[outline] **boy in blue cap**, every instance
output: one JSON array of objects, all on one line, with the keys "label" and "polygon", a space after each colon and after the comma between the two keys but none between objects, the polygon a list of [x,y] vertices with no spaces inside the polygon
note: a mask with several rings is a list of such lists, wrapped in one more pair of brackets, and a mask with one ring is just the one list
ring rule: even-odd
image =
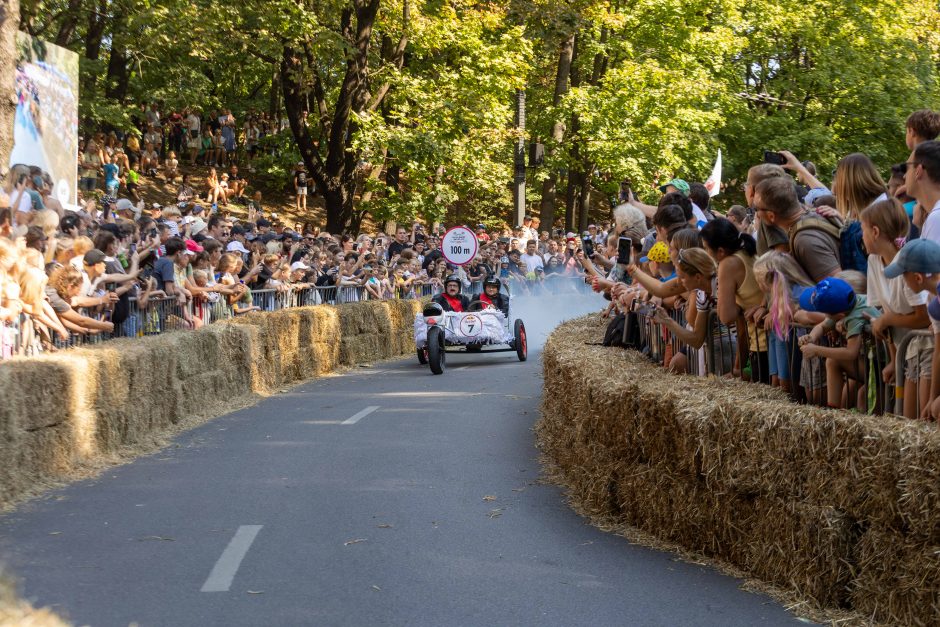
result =
[{"label": "boy in blue cap", "polygon": [[[884,272],[886,277],[893,278],[903,275],[904,280],[910,289],[916,291],[926,290],[940,295],[940,244],[934,241],[921,238],[907,242],[901,249],[891,264],[886,267]],[[922,408],[921,418],[929,420],[940,418],[940,352],[934,349],[932,361],[932,373],[939,373],[931,379],[930,402]],[[936,342],[940,335],[940,300],[933,298],[927,308]]]},{"label": "boy in blue cap", "polygon": [[[843,408],[846,404],[843,399],[843,376],[860,383],[858,396],[864,408],[866,374],[864,366],[860,361],[863,344],[862,334],[869,319],[877,317],[881,312],[869,306],[864,296],[856,294],[852,287],[844,280],[831,277],[822,280],[814,288],[805,290],[800,297],[800,307],[806,311],[823,313],[827,316],[825,320],[814,327],[810,333],[800,339],[801,351],[806,358],[819,357],[826,359],[827,387],[827,405],[833,408]],[[828,331],[837,331],[845,340],[845,347],[818,346],[819,339]],[[858,401],[852,406],[859,406]]]}]

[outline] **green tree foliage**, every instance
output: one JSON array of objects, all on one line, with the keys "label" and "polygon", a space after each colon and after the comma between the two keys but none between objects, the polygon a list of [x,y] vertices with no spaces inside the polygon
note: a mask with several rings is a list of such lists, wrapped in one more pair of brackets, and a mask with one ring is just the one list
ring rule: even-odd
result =
[{"label": "green tree foliage", "polygon": [[[529,113],[527,135],[547,144],[546,164],[529,170],[529,198],[571,227],[585,223],[589,210],[604,212],[620,178],[628,177],[641,192],[673,176],[703,181],[720,146],[725,158],[725,180],[739,179],[766,149],[789,149],[828,172],[844,154],[865,151],[883,168],[904,158],[903,123],[910,110],[937,106],[940,45],[937,3],[922,0],[574,0],[562,3],[545,0],[252,0],[230,3],[194,0],[20,0],[21,29],[79,52],[82,58],[81,116],[87,125],[128,128],[139,103],[160,99],[169,107],[232,108],[238,117],[253,108],[291,119],[291,134],[281,142],[280,158],[263,162],[268,177],[286,177],[291,162],[303,157],[326,197],[331,229],[355,228],[368,212],[376,220],[442,219],[496,223],[509,219],[512,146],[512,94],[518,87],[526,90]],[[388,168],[399,174],[397,189],[385,185]]]}]

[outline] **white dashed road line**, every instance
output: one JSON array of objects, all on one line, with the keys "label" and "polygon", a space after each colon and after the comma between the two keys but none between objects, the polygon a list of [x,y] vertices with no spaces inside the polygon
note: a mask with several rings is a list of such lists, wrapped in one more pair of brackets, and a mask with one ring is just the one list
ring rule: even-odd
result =
[{"label": "white dashed road line", "polygon": [[202,592],[225,592],[229,591],[239,566],[263,525],[241,525],[232,539],[219,558],[201,589]]},{"label": "white dashed road line", "polygon": [[343,421],[339,424],[346,425],[352,425],[357,423],[363,418],[368,415],[374,412],[380,408],[380,406],[369,406],[354,415],[346,420]]}]

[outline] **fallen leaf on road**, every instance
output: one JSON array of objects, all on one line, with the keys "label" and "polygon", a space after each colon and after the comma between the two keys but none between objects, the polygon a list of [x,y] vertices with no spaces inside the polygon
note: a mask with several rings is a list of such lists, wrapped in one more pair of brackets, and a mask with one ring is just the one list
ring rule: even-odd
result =
[{"label": "fallen leaf on road", "polygon": [[498,498],[494,495],[485,495],[482,500],[485,501],[494,501]]},{"label": "fallen leaf on road", "polygon": [[526,488],[524,487],[520,487],[522,488],[513,488],[512,491],[515,492],[521,492],[525,491]]},{"label": "fallen leaf on road", "polygon": [[53,531],[55,532],[50,532],[49,535],[59,535],[63,532],[59,531]]},{"label": "fallen leaf on road", "polygon": [[356,538],[358,539],[353,539],[345,542],[343,546],[349,546],[355,544],[361,543],[367,541],[367,539],[365,538]]},{"label": "fallen leaf on road", "polygon": [[175,539],[170,537],[154,536],[146,536],[138,539],[141,541],[175,541]]},{"label": "fallen leaf on road", "polygon": [[380,587],[376,585],[373,585],[371,586],[374,590],[381,591],[381,589]]},{"label": "fallen leaf on road", "polygon": [[504,510],[504,508],[495,508],[488,513],[488,517],[492,519],[500,517],[502,513]]},{"label": "fallen leaf on road", "polygon": [[262,591],[246,590],[247,594],[254,594],[252,595],[264,594],[264,591]]},{"label": "fallen leaf on road", "polygon": [[381,528],[385,529],[389,528],[393,528],[394,527],[390,524],[381,524],[376,526],[378,527],[376,528]]}]

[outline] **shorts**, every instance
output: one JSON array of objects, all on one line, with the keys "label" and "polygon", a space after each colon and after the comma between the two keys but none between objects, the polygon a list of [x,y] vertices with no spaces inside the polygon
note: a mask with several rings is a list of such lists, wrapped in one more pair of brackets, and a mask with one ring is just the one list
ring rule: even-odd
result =
[{"label": "shorts", "polygon": [[110,182],[106,184],[106,193],[111,196],[116,196],[119,188],[119,182]]},{"label": "shorts", "polygon": [[187,144],[190,149],[197,149],[201,147],[201,142],[198,136],[190,138]]},{"label": "shorts", "polygon": [[305,186],[301,187],[297,187],[296,190],[296,195],[299,196],[303,196],[307,195],[307,188],[308,187]]},{"label": "shorts", "polygon": [[823,358],[818,357],[806,358],[804,356],[801,363],[799,385],[807,390],[814,390],[826,387],[826,375],[825,362]]},{"label": "shorts", "polygon": [[135,193],[139,186],[137,183],[126,183],[126,188],[129,193]]},{"label": "shorts", "polygon": [[905,380],[919,380],[923,378],[930,378],[932,374],[932,361],[934,345],[934,339],[931,337],[914,337],[908,345],[905,358],[904,372]]}]

